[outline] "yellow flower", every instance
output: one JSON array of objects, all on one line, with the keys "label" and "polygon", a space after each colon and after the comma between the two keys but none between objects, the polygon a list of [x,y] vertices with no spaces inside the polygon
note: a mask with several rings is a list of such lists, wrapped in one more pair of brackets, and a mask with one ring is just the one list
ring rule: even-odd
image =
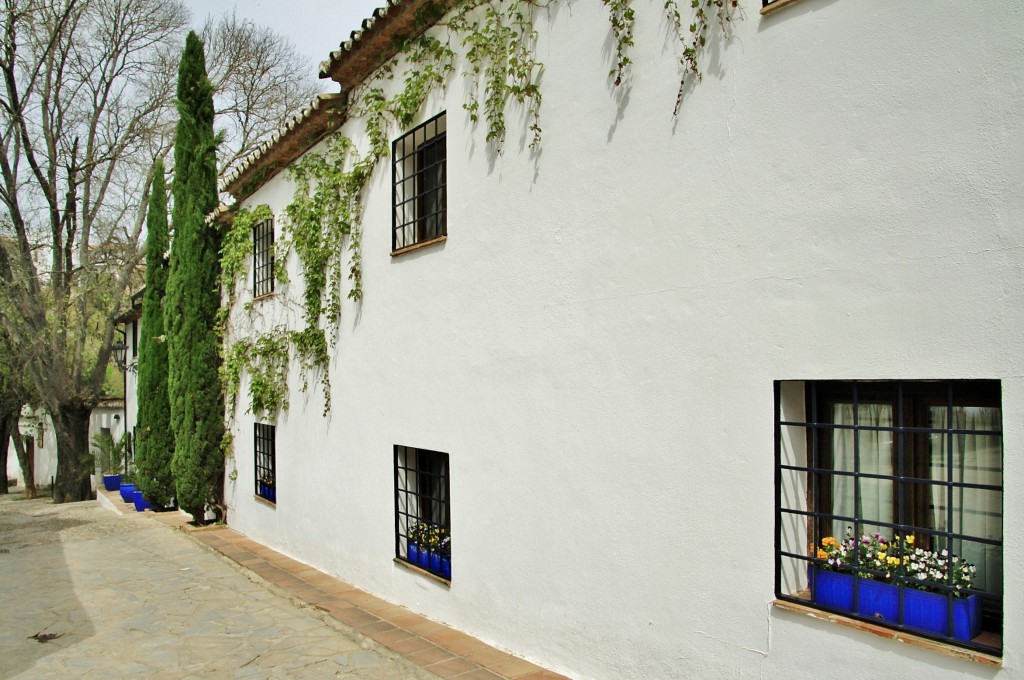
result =
[{"label": "yellow flower", "polygon": [[828,553],[821,549],[818,549],[817,554],[817,558],[820,559],[825,559],[828,557]]},{"label": "yellow flower", "polygon": [[838,541],[833,537],[829,536],[822,539],[822,545],[826,547],[832,546],[836,546]]},{"label": "yellow flower", "polygon": [[915,541],[915,537],[913,535],[906,537],[906,541],[909,545],[913,545]]}]

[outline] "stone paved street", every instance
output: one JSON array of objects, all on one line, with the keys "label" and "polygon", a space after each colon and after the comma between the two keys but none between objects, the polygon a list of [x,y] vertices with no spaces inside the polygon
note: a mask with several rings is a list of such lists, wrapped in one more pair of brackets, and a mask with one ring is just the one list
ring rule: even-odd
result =
[{"label": "stone paved street", "polygon": [[26,501],[0,495],[0,678],[150,678],[327,678],[380,679],[437,677],[310,607],[301,606],[184,535],[145,516],[118,515],[92,501],[54,506],[49,499]]}]

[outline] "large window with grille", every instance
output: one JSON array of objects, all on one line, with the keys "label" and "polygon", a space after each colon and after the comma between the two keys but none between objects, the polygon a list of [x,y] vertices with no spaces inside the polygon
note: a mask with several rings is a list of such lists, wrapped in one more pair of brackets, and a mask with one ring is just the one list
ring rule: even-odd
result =
[{"label": "large window with grille", "polygon": [[997,380],[952,380],[948,381],[782,381],[775,383],[776,529],[776,597],[986,653],[1001,654],[1002,620],[1003,520],[1001,387]]},{"label": "large window with grille", "polygon": [[253,263],[253,297],[259,297],[273,293],[275,284],[274,275],[274,235],[273,220],[268,219],[259,222],[253,228],[253,242],[254,246]]},{"label": "large window with grille", "polygon": [[254,441],[255,457],[255,496],[276,504],[276,426],[262,423],[255,423]]},{"label": "large window with grille", "polygon": [[447,235],[446,148],[446,114],[442,113],[420,125],[394,142],[393,147],[393,227],[392,250],[397,251],[419,244],[437,240]]},{"label": "large window with grille", "polygon": [[395,515],[396,539],[395,553],[397,558],[445,579],[451,579],[451,546],[449,457],[447,453],[405,446],[394,446]]}]

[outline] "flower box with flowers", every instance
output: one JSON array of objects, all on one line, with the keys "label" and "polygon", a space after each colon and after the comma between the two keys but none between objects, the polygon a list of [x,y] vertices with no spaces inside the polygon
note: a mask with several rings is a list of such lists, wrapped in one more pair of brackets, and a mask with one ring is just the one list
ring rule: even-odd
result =
[{"label": "flower box with flowers", "polygon": [[[825,538],[815,554],[819,561],[810,571],[810,586],[814,601],[829,608],[892,623],[898,623],[902,597],[903,625],[916,630],[949,637],[949,604],[953,605],[953,638],[969,641],[981,633],[981,597],[968,593],[976,567],[946,550],[930,551],[915,547],[914,536],[906,536],[901,543],[898,536],[891,542],[877,533],[856,539],[849,535],[842,542],[830,536]],[[946,596],[947,588],[951,588],[952,598]]]},{"label": "flower box with flowers", "polygon": [[447,528],[434,524],[418,523],[410,529],[407,544],[407,558],[409,562],[446,579],[451,579],[451,539]]},{"label": "flower box with flowers", "polygon": [[258,479],[258,491],[257,495],[261,498],[276,504],[276,492],[275,479],[273,473],[266,473]]}]

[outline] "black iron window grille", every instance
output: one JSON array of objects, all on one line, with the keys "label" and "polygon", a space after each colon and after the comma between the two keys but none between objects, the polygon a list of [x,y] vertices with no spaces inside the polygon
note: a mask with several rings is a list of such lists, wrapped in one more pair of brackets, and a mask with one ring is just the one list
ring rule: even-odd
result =
[{"label": "black iron window grille", "polygon": [[255,475],[255,494],[259,497],[276,504],[276,426],[262,423],[255,423],[254,427]]},{"label": "black iron window grille", "polygon": [[446,147],[446,114],[442,113],[412,130],[393,143],[393,227],[392,250],[397,251],[416,244],[436,239],[447,234]]},{"label": "black iron window grille", "polygon": [[449,457],[447,453],[396,445],[394,449],[396,557],[446,579],[451,580],[451,547]]},{"label": "black iron window grille", "polygon": [[274,268],[274,234],[273,221],[269,219],[257,223],[253,228],[253,297],[260,297],[272,293],[275,287]]},{"label": "black iron window grille", "polygon": [[954,380],[950,381],[783,381],[775,383],[775,589],[777,598],[990,654],[1001,655],[1003,610],[1002,587],[1003,549],[1002,422],[999,380]]}]

